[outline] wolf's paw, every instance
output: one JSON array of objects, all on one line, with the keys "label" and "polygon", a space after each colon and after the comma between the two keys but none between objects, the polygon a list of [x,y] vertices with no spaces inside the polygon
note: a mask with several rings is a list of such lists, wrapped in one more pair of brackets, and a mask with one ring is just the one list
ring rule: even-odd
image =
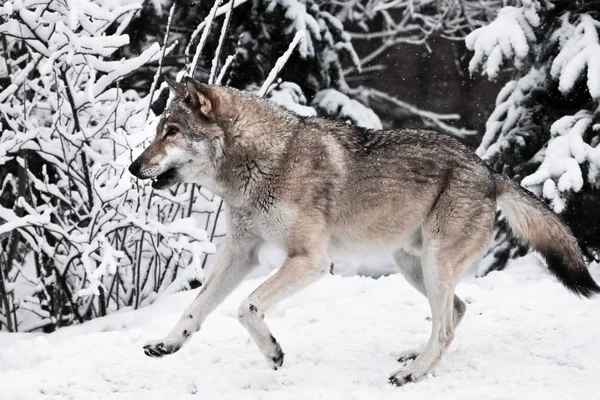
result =
[{"label": "wolf's paw", "polygon": [[400,363],[406,364],[410,361],[416,360],[415,359],[419,356],[420,352],[417,350],[410,350],[400,353],[397,360]]},{"label": "wolf's paw", "polygon": [[394,375],[389,378],[389,383],[396,386],[400,387],[409,382],[413,382],[413,380],[412,375],[408,374],[410,375],[400,376]]},{"label": "wolf's paw", "polygon": [[269,349],[263,353],[269,365],[272,369],[277,370],[282,366],[284,359],[284,353],[281,348],[279,344],[273,336],[271,336],[271,345]]},{"label": "wolf's paw", "polygon": [[178,351],[181,347],[183,343],[170,339],[163,339],[159,340],[150,342],[143,346],[144,352],[147,356],[152,357],[161,357],[165,355],[172,354]]},{"label": "wolf's paw", "polygon": [[410,382],[415,382],[422,378],[426,373],[412,369],[410,368],[404,368],[397,371],[389,377],[389,383],[398,386],[402,386]]}]

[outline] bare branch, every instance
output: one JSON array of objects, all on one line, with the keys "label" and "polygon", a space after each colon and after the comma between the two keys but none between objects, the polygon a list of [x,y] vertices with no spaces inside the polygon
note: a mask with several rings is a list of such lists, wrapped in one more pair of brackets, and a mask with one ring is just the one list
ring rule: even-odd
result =
[{"label": "bare branch", "polygon": [[478,132],[474,130],[469,130],[462,128],[457,128],[447,124],[444,121],[457,120],[461,117],[457,114],[440,114],[420,109],[415,106],[405,102],[378,90],[365,88],[359,88],[354,91],[358,94],[381,99],[389,102],[421,118],[424,123],[429,126],[436,126],[443,129],[456,136],[460,137],[464,137],[476,134]]},{"label": "bare branch", "polygon": [[305,33],[304,31],[298,31],[295,35],[287,50],[276,62],[274,66],[271,70],[265,81],[261,87],[258,93],[259,96],[262,97],[266,94],[270,86],[284,66],[293,51],[299,43],[304,37]]}]

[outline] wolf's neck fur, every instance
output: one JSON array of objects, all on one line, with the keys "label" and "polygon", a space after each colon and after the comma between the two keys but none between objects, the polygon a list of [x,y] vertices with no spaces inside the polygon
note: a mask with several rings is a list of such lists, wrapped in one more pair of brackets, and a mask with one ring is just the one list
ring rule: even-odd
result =
[{"label": "wolf's neck fur", "polygon": [[282,172],[287,168],[282,168],[282,164],[286,158],[286,152],[295,125],[298,121],[297,117],[283,109],[279,109],[279,115],[273,118],[273,105],[260,101],[238,92],[233,92],[232,96],[237,105],[238,113],[228,120],[226,129],[227,133],[222,160],[217,171],[218,185],[221,189],[219,194],[229,206],[254,206],[264,211],[268,211],[282,182]]}]

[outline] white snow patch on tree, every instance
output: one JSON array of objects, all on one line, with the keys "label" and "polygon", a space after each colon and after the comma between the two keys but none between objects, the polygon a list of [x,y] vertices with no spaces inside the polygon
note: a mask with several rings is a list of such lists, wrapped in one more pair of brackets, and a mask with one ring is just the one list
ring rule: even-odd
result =
[{"label": "white snow patch on tree", "polygon": [[[584,179],[581,167],[584,163],[590,165],[593,175],[600,169],[600,149],[584,142],[583,136],[591,125],[593,116],[588,110],[581,110],[577,114],[563,117],[555,122],[551,128],[552,137],[548,143],[543,161],[536,171],[522,180],[521,184],[526,187],[542,187],[542,192],[545,198],[549,199],[555,212],[559,213],[563,212],[566,205],[564,197],[565,193],[570,191],[577,192],[581,190],[584,183]],[[595,175],[588,177],[595,180]]]},{"label": "white snow patch on tree", "polygon": [[522,65],[529,53],[531,43],[535,43],[537,39],[534,30],[540,23],[538,12],[541,6],[537,0],[523,0],[521,8],[509,6],[502,8],[493,22],[486,26],[481,27],[470,33],[466,38],[466,48],[475,51],[468,68],[472,74],[479,70],[491,79],[495,79],[505,63],[511,62],[518,68]]},{"label": "white snow patch on tree", "polygon": [[331,116],[338,118],[365,128],[382,129],[382,125],[380,119],[372,110],[356,100],[350,98],[344,94],[334,89],[326,89],[317,93],[313,99],[312,106],[321,111],[325,114]]},{"label": "white snow patch on tree", "polygon": [[295,83],[286,81],[273,86],[273,87],[268,93],[267,98],[274,103],[282,106],[303,116],[316,116],[317,114],[315,109],[306,105],[306,99],[300,87]]},{"label": "white snow patch on tree", "polygon": [[593,98],[600,98],[600,46],[598,34],[600,23],[588,14],[581,15],[576,26],[569,23],[569,13],[561,17],[562,27],[554,33],[552,40],[560,42],[561,50],[552,63],[551,74],[554,79],[559,81],[559,88],[562,93],[567,94],[573,89],[577,81],[585,76],[587,70],[587,87]]},{"label": "white snow patch on tree", "polygon": [[293,23],[288,28],[286,33],[297,32],[302,32],[303,39],[299,44],[299,53],[304,58],[315,56],[315,51],[313,43],[313,39],[318,41],[322,40],[321,35],[321,30],[318,22],[311,14],[307,12],[306,4],[298,0],[272,0],[267,8],[267,12],[272,12],[277,5],[282,6],[285,10],[285,17]]},{"label": "white snow patch on tree", "polygon": [[513,133],[522,117],[529,111],[521,105],[523,100],[530,94],[532,90],[544,84],[548,76],[547,69],[532,69],[525,75],[517,80],[509,81],[498,94],[496,102],[496,106],[486,123],[486,129],[482,141],[477,149],[477,153],[482,159],[487,160],[501,152],[506,147],[511,145],[510,141],[515,139]]}]

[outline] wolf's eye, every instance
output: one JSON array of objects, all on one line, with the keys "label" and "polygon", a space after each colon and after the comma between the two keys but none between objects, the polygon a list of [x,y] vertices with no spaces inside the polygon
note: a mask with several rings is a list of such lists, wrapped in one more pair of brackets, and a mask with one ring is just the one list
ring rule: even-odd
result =
[{"label": "wolf's eye", "polygon": [[168,137],[175,135],[179,131],[178,128],[174,127],[175,126],[172,126],[168,127],[164,135],[165,138]]}]

